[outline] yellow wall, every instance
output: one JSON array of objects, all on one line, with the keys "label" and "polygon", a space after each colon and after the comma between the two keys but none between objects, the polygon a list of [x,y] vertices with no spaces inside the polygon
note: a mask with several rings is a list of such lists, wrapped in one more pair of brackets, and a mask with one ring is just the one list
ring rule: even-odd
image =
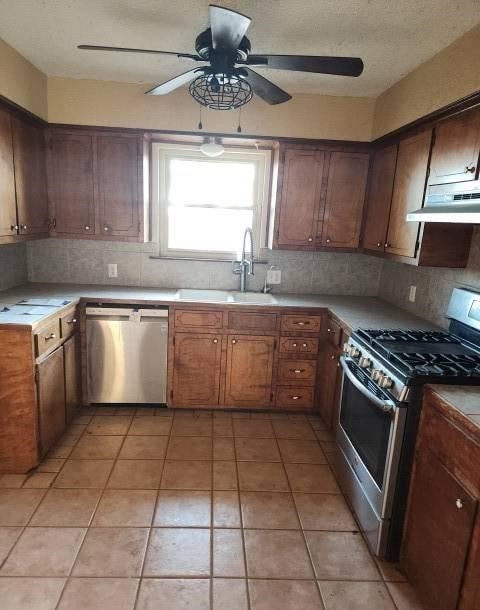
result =
[{"label": "yellow wall", "polygon": [[0,95],[1,95],[42,118],[47,119],[48,114],[47,107],[47,79],[45,75],[28,61],[14,49],[0,39]]},{"label": "yellow wall", "polygon": [[376,101],[373,131],[373,136],[378,137],[463,97],[480,90],[480,25],[478,25],[394,85],[378,97]]},{"label": "yellow wall", "polygon": [[[150,87],[146,85],[90,80],[78,80],[66,78],[48,78],[48,117],[50,122],[190,131],[196,131],[199,118],[199,106],[190,96],[187,90],[183,88],[165,96],[148,96],[143,93]],[[346,139],[366,141],[370,140],[373,118],[374,98],[362,98],[307,95],[294,95],[293,100],[278,106],[270,106],[259,99],[255,99],[242,109],[242,133],[256,135],[287,136],[307,138]],[[222,133],[236,133],[238,112],[202,111],[204,131]]]}]

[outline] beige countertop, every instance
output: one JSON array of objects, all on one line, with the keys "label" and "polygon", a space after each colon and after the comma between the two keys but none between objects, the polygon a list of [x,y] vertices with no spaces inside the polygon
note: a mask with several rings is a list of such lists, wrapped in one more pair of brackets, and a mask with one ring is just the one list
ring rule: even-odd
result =
[{"label": "beige countertop", "polygon": [[[196,302],[190,300],[183,301],[176,298],[177,289],[165,289],[137,287],[93,285],[57,284],[35,284],[31,283],[0,292],[0,324],[14,324],[26,326],[34,326],[46,319],[52,313],[37,314],[12,314],[8,312],[1,313],[2,307],[13,305],[26,298],[60,299],[77,303],[80,299],[105,300],[128,303],[180,303],[191,304]],[[435,328],[432,324],[403,310],[374,297],[288,294],[274,293],[276,304],[216,303],[220,306],[238,307],[243,308],[264,306],[270,308],[281,307],[324,308],[329,310],[349,328],[353,330],[360,327],[371,328],[431,329]]]},{"label": "beige countertop", "polygon": [[480,429],[480,386],[466,386],[444,385],[437,384],[429,386],[434,393],[451,407],[461,414],[468,422],[476,424],[477,428]]}]

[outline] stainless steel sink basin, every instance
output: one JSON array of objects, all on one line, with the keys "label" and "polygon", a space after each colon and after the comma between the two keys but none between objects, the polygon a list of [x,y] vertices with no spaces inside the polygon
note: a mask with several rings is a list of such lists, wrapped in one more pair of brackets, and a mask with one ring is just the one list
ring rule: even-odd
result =
[{"label": "stainless steel sink basin", "polygon": [[250,292],[234,292],[233,295],[233,301],[239,303],[265,304],[275,304],[278,302],[273,295],[269,294]]},{"label": "stainless steel sink basin", "polygon": [[230,292],[221,290],[197,289],[179,289],[176,294],[176,298],[180,300],[184,300],[204,302],[232,302],[232,297]]}]

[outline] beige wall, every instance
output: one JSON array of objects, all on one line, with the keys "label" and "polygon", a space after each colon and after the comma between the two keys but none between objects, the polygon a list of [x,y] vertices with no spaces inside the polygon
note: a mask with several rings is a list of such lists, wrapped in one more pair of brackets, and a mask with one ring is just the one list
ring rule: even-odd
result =
[{"label": "beige wall", "polygon": [[[90,80],[80,80],[64,78],[48,78],[48,118],[50,122],[192,131],[196,131],[199,118],[199,106],[184,88],[165,96],[148,96],[143,94],[149,85]],[[278,106],[270,106],[256,98],[242,110],[242,133],[255,135],[288,136],[307,138],[348,139],[366,141],[370,140],[373,118],[374,102],[373,98],[364,98],[304,95],[295,95],[291,101]],[[239,112],[203,111],[203,130],[221,133],[236,133]]]},{"label": "beige wall", "polygon": [[480,25],[478,25],[394,85],[378,97],[376,101],[373,131],[373,136],[378,137],[463,97],[480,90]]},{"label": "beige wall", "polygon": [[45,75],[28,61],[14,49],[0,39],[0,94],[24,108],[41,117],[47,120],[47,79]]}]

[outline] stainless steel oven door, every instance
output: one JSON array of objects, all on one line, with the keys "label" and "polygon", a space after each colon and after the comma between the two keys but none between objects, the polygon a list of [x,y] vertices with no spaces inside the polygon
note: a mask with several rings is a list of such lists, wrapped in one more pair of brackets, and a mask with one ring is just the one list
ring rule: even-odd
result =
[{"label": "stainless steel oven door", "polygon": [[337,440],[342,451],[363,492],[379,519],[390,519],[392,506],[401,448],[403,440],[406,409],[404,404],[396,402],[361,369],[353,359],[346,357],[341,357],[340,361],[343,372],[343,379],[337,430]]}]

